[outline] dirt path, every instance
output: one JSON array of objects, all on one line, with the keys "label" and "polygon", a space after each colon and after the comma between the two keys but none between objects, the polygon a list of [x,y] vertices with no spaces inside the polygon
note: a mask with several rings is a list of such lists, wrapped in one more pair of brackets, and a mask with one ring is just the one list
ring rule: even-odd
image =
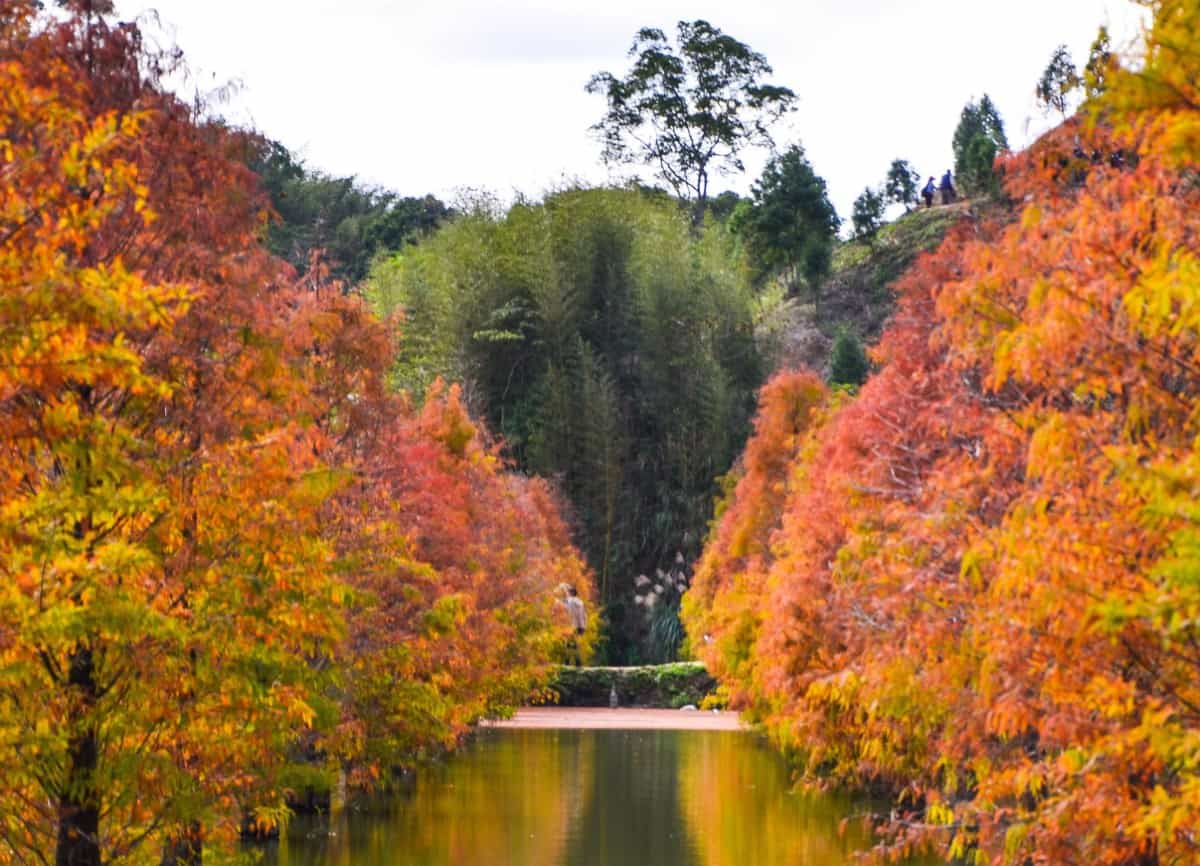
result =
[{"label": "dirt path", "polygon": [[538,707],[519,709],[510,720],[484,722],[487,727],[526,729],[625,729],[648,730],[703,730],[730,731],[742,729],[737,713],[652,709],[621,708],[617,709]]}]

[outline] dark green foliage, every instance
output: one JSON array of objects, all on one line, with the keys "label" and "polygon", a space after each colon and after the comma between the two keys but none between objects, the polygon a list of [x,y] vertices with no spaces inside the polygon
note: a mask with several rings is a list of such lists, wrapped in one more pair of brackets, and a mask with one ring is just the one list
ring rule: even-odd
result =
[{"label": "dark green foliage", "polygon": [[677,662],[661,665],[625,668],[599,667],[561,667],[549,687],[556,693],[558,705],[570,707],[608,707],[611,692],[615,687],[621,706],[657,708],[677,708],[687,705],[697,705],[713,692],[717,684],[701,662]]},{"label": "dark green foliage", "polygon": [[744,171],[740,154],[745,148],[773,144],[768,128],[794,105],[796,95],[789,89],[762,81],[773,72],[764,56],[703,20],[677,23],[677,49],[658,28],[643,28],[637,33],[629,52],[634,64],[624,79],[607,72],[596,73],[586,86],[587,92],[604,96],[608,105],[604,117],[592,127],[604,145],[603,156],[607,163],[638,163],[649,165],[676,193],[694,203],[694,222],[702,220],[711,175]]},{"label": "dark green foliage", "polygon": [[1077,70],[1065,45],[1061,45],[1056,48],[1036,87],[1036,96],[1046,112],[1057,111],[1066,119],[1073,101],[1072,95],[1081,83]]},{"label": "dark green foliage", "polygon": [[708,212],[712,218],[718,221],[724,221],[730,218],[739,206],[748,201],[733,191],[725,191],[708,201]]},{"label": "dark green foliage", "polygon": [[964,108],[953,138],[953,149],[955,161],[955,171],[960,191],[969,196],[994,194],[999,189],[999,180],[994,169],[994,162],[997,155],[1009,148],[1001,117],[986,93],[978,103],[968,103]]},{"label": "dark green foliage", "polygon": [[994,167],[997,151],[995,143],[989,138],[984,136],[976,136],[969,141],[963,154],[962,166],[958,173],[960,188],[968,195],[992,194],[998,190],[998,180]]},{"label": "dark green foliage", "polygon": [[650,657],[658,659],[673,659],[677,657],[679,649],[684,641],[685,635],[678,605],[663,607],[652,612],[650,618],[647,642]]},{"label": "dark green foliage", "polygon": [[759,180],[754,183],[750,205],[738,210],[733,227],[746,238],[747,246],[760,271],[764,273],[786,269],[803,278],[814,296],[829,270],[833,245],[840,221],[828,197],[825,181],[816,174],[799,145],[794,145],[769,160]]},{"label": "dark green foliage", "polygon": [[860,340],[852,331],[842,328],[836,335],[831,352],[830,369],[830,384],[857,387],[865,382],[870,368],[869,362]]},{"label": "dark green foliage", "polygon": [[918,203],[920,184],[920,175],[907,160],[895,159],[890,166],[885,182],[884,193],[887,202],[903,205],[907,211]]},{"label": "dark green foliage", "polygon": [[1004,128],[1003,122],[996,107],[988,95],[984,93],[977,106],[976,112],[983,133],[995,143],[998,151],[1008,150],[1009,146]]},{"label": "dark green foliage", "polygon": [[885,202],[882,194],[867,187],[854,202],[852,214],[853,235],[856,240],[864,240],[874,237],[881,225],[885,208]]},{"label": "dark green foliage", "polygon": [[366,276],[370,261],[378,252],[396,250],[435,228],[451,215],[449,209],[434,196],[404,197],[372,187],[364,187],[352,177],[337,178],[307,168],[279,143],[260,138],[251,149],[250,168],[260,175],[278,218],[270,224],[266,242],[271,251],[292,263],[301,273],[307,269],[313,254],[321,250],[334,276],[354,285]]},{"label": "dark green foliage", "polygon": [[649,198],[633,190],[568,190],[499,215],[488,203],[464,214],[425,241],[373,267],[367,293],[383,313],[402,307],[407,317],[396,376],[399,385],[419,392],[437,375],[465,382],[474,407],[485,415],[520,466],[556,480],[573,507],[580,543],[596,572],[610,628],[608,658],[626,661],[653,657],[649,625],[633,603],[633,576],[673,567],[677,550],[690,562],[701,545],[718,476],[727,471],[743,442],[763,368],[753,339],[748,271],[738,260],[735,239],[716,221],[696,231],[674,201]]}]

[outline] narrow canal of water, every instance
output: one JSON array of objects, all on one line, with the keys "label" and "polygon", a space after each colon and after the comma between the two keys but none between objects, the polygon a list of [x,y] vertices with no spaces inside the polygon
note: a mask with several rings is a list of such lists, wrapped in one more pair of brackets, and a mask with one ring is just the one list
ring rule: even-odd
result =
[{"label": "narrow canal of water", "polygon": [[328,818],[297,817],[284,839],[267,850],[266,866],[615,866],[840,866],[868,843],[859,821],[851,820],[842,834],[838,822],[862,808],[844,799],[791,793],[787,771],[779,757],[753,735],[744,732],[656,731],[487,730],[445,764],[422,772],[408,791],[351,812],[331,823]]}]

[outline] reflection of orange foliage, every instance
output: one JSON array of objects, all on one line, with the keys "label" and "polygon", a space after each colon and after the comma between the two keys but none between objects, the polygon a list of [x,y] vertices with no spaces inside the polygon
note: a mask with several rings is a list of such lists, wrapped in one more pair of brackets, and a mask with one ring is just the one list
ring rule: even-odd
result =
[{"label": "reflection of orange foliage", "polygon": [[591,734],[507,731],[484,736],[442,767],[432,767],[415,777],[411,789],[375,803],[382,813],[371,810],[343,819],[332,836],[320,831],[280,846],[275,866],[403,863],[407,866],[458,866],[462,864],[504,864],[536,866],[564,863],[572,829],[579,826],[594,788],[595,739]]},{"label": "reflection of orange foliage", "polygon": [[692,843],[706,866],[809,866],[838,866],[854,863],[854,854],[870,844],[861,822],[850,820],[842,827],[842,819],[854,810],[850,802],[827,795],[812,796],[792,792],[788,775],[778,755],[767,750],[766,744],[755,743],[744,733],[703,733],[680,737],[679,776],[680,806]]},{"label": "reflection of orange foliage", "polygon": [[698,863],[707,866],[850,866],[869,842],[862,822],[853,817],[870,809],[868,803],[823,794],[809,795],[792,793],[785,762],[764,743],[744,732],[491,731],[442,765],[416,775],[411,788],[344,815],[329,836],[321,819],[300,819],[272,866],[381,866],[394,863],[429,866],[485,863],[500,866],[560,866],[577,863]]},{"label": "reflection of orange foliage", "polygon": [[[821,420],[787,472],[787,498],[775,510],[770,563],[749,635],[731,636],[728,624],[746,622],[742,607],[715,594],[704,621],[716,640],[750,643],[753,662],[723,671],[776,738],[797,752],[809,774],[906,792],[906,813],[892,826],[896,851],[931,843],[954,855],[1002,862],[1138,864],[1195,862],[1200,854],[1200,525],[1195,502],[1200,483],[1200,188],[1196,186],[1200,4],[1194,0],[1149,2],[1157,14],[1146,67],[1116,76],[1093,129],[1075,121],[1004,163],[1008,192],[1020,209],[973,217],[899,282],[900,309],[875,355],[882,369],[853,401]],[[1105,155],[1123,149],[1126,159],[1081,164],[1073,156],[1075,134]],[[725,524],[714,541],[721,581],[739,573],[737,561],[722,552]],[[722,520],[729,525],[757,506],[736,501]],[[744,494],[770,503],[775,494],[746,488]]]}]

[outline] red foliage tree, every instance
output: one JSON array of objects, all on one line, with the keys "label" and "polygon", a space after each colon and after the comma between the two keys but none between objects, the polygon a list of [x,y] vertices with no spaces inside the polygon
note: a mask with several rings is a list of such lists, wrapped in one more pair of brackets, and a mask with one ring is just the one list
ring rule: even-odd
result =
[{"label": "red foliage tree", "polygon": [[[902,796],[879,853],[893,855],[932,846],[951,859],[991,862],[1142,864],[1195,861],[1200,833],[1200,726],[1198,682],[1196,489],[1200,342],[1195,297],[1199,282],[1194,83],[1200,57],[1192,37],[1200,12],[1194,0],[1150,2],[1156,14],[1144,67],[1116,75],[1092,122],[1059,129],[1006,163],[1007,195],[1020,206],[963,224],[899,282],[900,310],[877,352],[880,371],[851,403],[829,414],[785,473],[789,493],[782,504],[760,484],[756,502],[727,511],[709,554],[718,560],[715,583],[735,579],[739,562],[722,563],[722,539],[756,508],[777,509],[769,570],[760,584],[752,663],[724,669],[757,717],[802,760],[808,779],[880,787]],[[742,607],[714,594],[703,623],[744,616]],[[1073,156],[1076,134],[1111,159],[1083,164]]]}]

